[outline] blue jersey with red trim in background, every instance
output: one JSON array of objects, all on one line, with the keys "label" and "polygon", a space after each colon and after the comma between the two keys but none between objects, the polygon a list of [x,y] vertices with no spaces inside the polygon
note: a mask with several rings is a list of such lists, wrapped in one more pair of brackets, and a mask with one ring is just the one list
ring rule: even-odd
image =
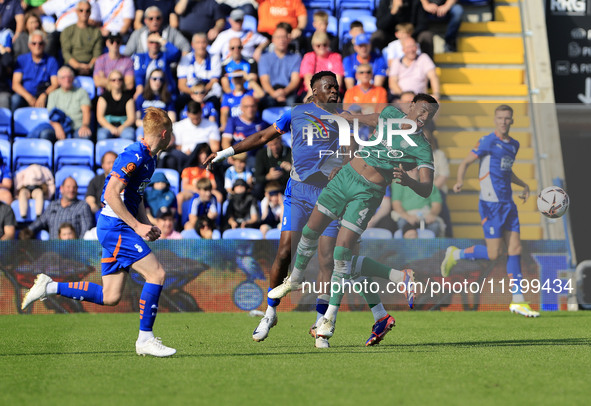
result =
[{"label": "blue jersey with red trim in background", "polygon": [[106,201],[104,196],[107,184],[112,177],[116,177],[126,186],[121,194],[124,203],[128,211],[135,217],[137,216],[139,207],[143,197],[145,188],[150,182],[156,166],[157,156],[151,156],[150,149],[143,139],[128,146],[117,158],[114,163],[113,168],[106,178],[101,199],[105,205],[101,213],[106,216],[118,218],[117,214],[110,208]]},{"label": "blue jersey with red trim in background", "polygon": [[513,202],[511,184],[512,166],[515,160],[520,145],[518,141],[510,137],[506,139],[502,139],[493,132],[480,139],[478,143],[472,151],[475,154],[480,158],[479,180],[481,189],[480,194],[480,200],[491,202]]}]

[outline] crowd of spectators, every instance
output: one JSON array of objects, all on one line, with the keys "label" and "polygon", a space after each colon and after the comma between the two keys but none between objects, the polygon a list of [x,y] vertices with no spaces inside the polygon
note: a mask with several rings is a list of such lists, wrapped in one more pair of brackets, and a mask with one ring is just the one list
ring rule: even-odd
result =
[{"label": "crowd of spectators", "polygon": [[[283,194],[291,168],[291,150],[279,137],[260,150],[236,157],[210,171],[200,166],[207,155],[238,142],[271,124],[262,120],[262,112],[269,107],[294,105],[310,96],[309,81],[313,74],[326,69],[336,74],[346,108],[405,101],[405,95],[429,91],[438,99],[440,85],[435,69],[430,21],[449,21],[445,37],[446,51],[454,51],[463,8],[454,0],[381,0],[375,12],[378,31],[366,32],[362,22],[354,20],[344,38],[329,32],[329,15],[324,11],[309,12],[301,0],[173,0],[52,0],[32,2],[17,0],[0,1],[0,106],[15,111],[22,107],[40,107],[48,109],[50,122],[39,125],[25,136],[55,141],[70,138],[85,138],[94,141],[116,138],[134,140],[142,138],[142,119],[147,106],[165,109],[173,122],[174,136],[158,162],[158,167],[178,171],[181,184],[174,193],[168,180],[160,172],[146,191],[146,203],[151,220],[163,229],[163,238],[180,238],[183,229],[203,238],[211,238],[211,230],[242,227],[260,227],[264,233],[280,225]],[[14,221],[5,212],[14,198],[18,199],[21,214],[28,212],[28,199],[35,199],[36,220],[23,232],[24,237],[45,228],[52,238],[58,238],[61,223],[68,222],[73,234],[81,238],[90,229],[101,206],[102,184],[117,155],[112,150],[102,157],[98,176],[89,184],[85,201],[75,198],[76,180],[69,178],[61,184],[43,188],[14,183],[9,163],[0,164],[0,202],[0,239],[10,235]],[[392,229],[404,227],[406,223],[419,223],[408,207],[397,203],[398,189],[394,186],[372,223]],[[444,223],[433,220],[438,202],[433,201],[434,208],[422,220],[440,236],[445,231]],[[92,80],[97,93],[91,94],[77,84],[83,76]],[[258,19],[258,32],[246,27],[246,16]],[[57,186],[60,197],[44,210],[43,201],[51,199]],[[445,214],[445,181],[435,182],[441,194]]]}]

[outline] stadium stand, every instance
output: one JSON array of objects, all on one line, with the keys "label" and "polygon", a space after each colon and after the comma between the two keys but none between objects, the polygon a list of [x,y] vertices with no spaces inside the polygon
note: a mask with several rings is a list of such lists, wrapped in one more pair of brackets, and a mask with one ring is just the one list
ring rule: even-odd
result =
[{"label": "stadium stand", "polygon": [[[519,6],[514,1],[498,2],[494,10],[494,21],[462,22],[457,53],[436,53],[434,58],[441,84],[442,104],[436,123],[436,135],[440,146],[450,161],[450,178],[447,183],[448,188],[453,188],[458,165],[483,135],[491,132],[494,128],[493,117],[495,108],[500,104],[510,104],[514,110],[514,122],[510,135],[520,142],[520,149],[513,167],[516,174],[527,183],[534,194],[538,187],[536,176],[536,165],[528,100],[529,90],[525,80],[524,47],[521,36],[522,30]],[[483,238],[478,209],[478,196],[479,190],[478,165],[472,165],[468,170],[463,191],[459,194],[451,193],[447,196],[453,227],[454,238]],[[542,219],[535,206],[535,199],[531,198],[524,205],[518,198],[522,239],[540,239],[544,236],[541,224]]]},{"label": "stadium stand", "polygon": [[[83,201],[89,184],[96,174],[91,170],[83,166],[64,166],[55,173],[55,177],[56,185],[60,186],[67,177],[71,177],[75,179],[78,186],[78,191],[77,198]],[[60,199],[60,191],[59,187],[56,187],[56,199]]]},{"label": "stadium stand", "polygon": [[95,148],[95,165],[97,168],[100,167],[100,162],[103,155],[108,151],[112,151],[118,154],[122,152],[127,146],[133,143],[132,141],[124,139],[120,139],[112,138],[114,139],[109,139],[98,141]]},{"label": "stadium stand", "polygon": [[180,176],[179,174],[176,170],[172,169],[159,168],[155,169],[154,174],[159,173],[163,173],[166,177],[170,184],[170,190],[176,195],[180,190]]}]

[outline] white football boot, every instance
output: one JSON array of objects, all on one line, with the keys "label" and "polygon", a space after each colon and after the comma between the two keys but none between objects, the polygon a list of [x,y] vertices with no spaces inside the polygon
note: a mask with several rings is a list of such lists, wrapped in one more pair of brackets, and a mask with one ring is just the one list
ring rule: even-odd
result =
[{"label": "white football boot", "polygon": [[259,342],[265,340],[268,336],[269,330],[277,324],[277,317],[275,314],[272,318],[268,316],[263,317],[257,327],[253,332],[252,337],[254,341]]},{"label": "white football boot", "polygon": [[142,343],[136,342],[136,354],[145,356],[149,355],[157,357],[166,357],[174,355],[176,353],[176,349],[168,347],[162,344],[161,338],[157,337],[153,337],[148,340]]},{"label": "white football boot", "polygon": [[36,278],[34,284],[31,288],[27,293],[24,298],[21,305],[21,309],[24,310],[32,303],[37,300],[43,301],[47,298],[46,289],[47,285],[53,281],[50,277],[42,273],[39,273]]}]

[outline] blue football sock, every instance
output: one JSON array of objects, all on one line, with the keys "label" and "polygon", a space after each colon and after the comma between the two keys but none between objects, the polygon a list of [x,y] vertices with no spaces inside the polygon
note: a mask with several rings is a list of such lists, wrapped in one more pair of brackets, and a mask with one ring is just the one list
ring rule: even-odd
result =
[{"label": "blue football sock", "polygon": [[149,283],[145,283],[141,293],[139,302],[140,304],[140,331],[152,331],[158,308],[158,303],[161,291],[163,286]]},{"label": "blue football sock", "polygon": [[460,259],[471,259],[473,260],[478,259],[484,259],[489,260],[488,252],[486,246],[482,245],[475,245],[465,249],[460,250]]},{"label": "blue football sock", "polygon": [[57,292],[59,295],[77,300],[90,302],[103,305],[103,286],[85,281],[81,281],[79,282],[74,282],[58,283]]},{"label": "blue football sock", "polygon": [[514,294],[522,294],[521,285],[522,276],[521,269],[521,264],[520,255],[509,255],[507,262],[507,272],[509,279],[513,279],[517,288],[510,286],[511,292],[515,292]]},{"label": "blue football sock", "polygon": [[[267,298],[267,300],[268,306],[273,307],[277,307],[280,303],[280,299],[275,299]],[[272,290],[273,289],[269,287],[268,290],[268,292]]]},{"label": "blue football sock", "polygon": [[[316,301],[316,310],[318,314],[323,315],[325,314],[328,308],[329,301],[328,300],[324,298],[318,297]],[[326,296],[328,295],[324,295],[322,296]]]}]

